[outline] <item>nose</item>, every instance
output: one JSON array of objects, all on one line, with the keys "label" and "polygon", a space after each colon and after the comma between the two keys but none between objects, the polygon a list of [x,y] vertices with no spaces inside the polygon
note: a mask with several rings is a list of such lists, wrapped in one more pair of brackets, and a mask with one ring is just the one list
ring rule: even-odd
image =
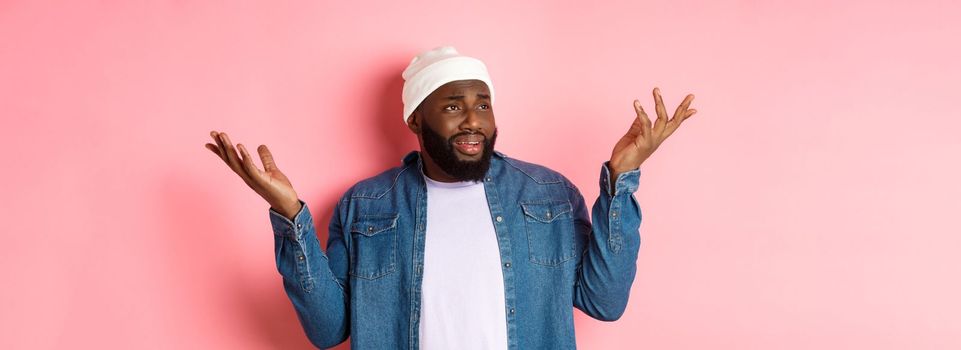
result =
[{"label": "nose", "polygon": [[480,132],[482,127],[482,117],[478,115],[478,111],[471,109],[466,112],[466,116],[462,123],[461,122],[460,128],[464,130],[469,130],[473,132]]}]

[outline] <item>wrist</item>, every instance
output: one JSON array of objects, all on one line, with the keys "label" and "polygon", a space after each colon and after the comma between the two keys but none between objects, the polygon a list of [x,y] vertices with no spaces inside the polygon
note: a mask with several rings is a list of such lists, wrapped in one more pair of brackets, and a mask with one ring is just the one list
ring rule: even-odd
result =
[{"label": "wrist", "polygon": [[616,192],[618,179],[622,174],[624,174],[639,170],[639,166],[629,167],[621,166],[610,161],[607,164],[607,169],[610,177],[609,180],[609,192],[612,196]]},{"label": "wrist", "polygon": [[[633,170],[633,168],[626,166],[622,165],[621,163],[617,162],[611,160],[607,162],[608,167],[609,171],[612,175],[612,176],[616,177],[615,174],[620,174],[628,171]],[[638,167],[633,167],[636,168]]]},{"label": "wrist", "polygon": [[300,211],[302,207],[300,203],[299,198],[297,201],[291,204],[284,205],[278,206],[274,206],[273,209],[287,218],[292,221],[295,217]]},{"label": "wrist", "polygon": [[627,167],[623,167],[611,166],[609,170],[612,175],[612,176],[616,178],[616,176],[624,173],[639,169],[639,167],[632,167],[634,168]]}]

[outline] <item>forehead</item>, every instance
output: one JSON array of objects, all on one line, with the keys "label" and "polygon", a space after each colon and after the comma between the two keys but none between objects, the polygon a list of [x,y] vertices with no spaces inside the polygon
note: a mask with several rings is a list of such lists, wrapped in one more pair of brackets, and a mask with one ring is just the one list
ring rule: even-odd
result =
[{"label": "forehead", "polygon": [[471,92],[487,94],[489,95],[489,89],[486,83],[480,80],[455,80],[447,83],[439,87],[431,93],[431,97],[443,95],[458,94],[462,95],[467,92]]}]

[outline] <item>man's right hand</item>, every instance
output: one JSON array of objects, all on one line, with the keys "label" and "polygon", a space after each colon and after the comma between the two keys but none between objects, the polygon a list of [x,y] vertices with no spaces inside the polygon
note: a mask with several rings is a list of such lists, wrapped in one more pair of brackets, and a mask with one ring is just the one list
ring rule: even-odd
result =
[{"label": "man's right hand", "polygon": [[240,151],[240,157],[238,157],[237,152],[226,133],[211,131],[211,137],[215,139],[215,144],[208,143],[204,146],[219,156],[246,184],[267,201],[274,210],[292,220],[301,209],[301,205],[296,193],[287,177],[277,168],[271,154],[266,145],[260,145],[257,149],[263,165],[264,170],[259,169],[253,162],[246,149],[241,143],[237,145]]}]

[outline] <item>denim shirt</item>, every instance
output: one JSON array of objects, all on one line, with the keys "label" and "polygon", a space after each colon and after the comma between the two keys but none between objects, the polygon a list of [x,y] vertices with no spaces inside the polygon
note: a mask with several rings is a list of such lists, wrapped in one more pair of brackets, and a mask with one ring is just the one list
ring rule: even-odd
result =
[{"label": "denim shirt", "polygon": [[[614,322],[624,313],[635,274],[640,241],[640,207],[633,193],[637,189],[640,173],[639,168],[618,175],[613,194],[609,186],[610,176],[606,161],[601,167],[599,183],[601,189],[590,216],[581,193],[566,177],[545,167],[511,158],[496,150],[483,182],[498,243],[504,282],[508,349],[575,349],[573,310],[574,306],[595,319]],[[322,250],[315,233],[314,222],[305,202],[292,221],[272,209],[268,209],[275,240],[276,263],[286,292],[311,343],[322,348],[335,346],[350,337],[352,349],[419,349],[418,338],[427,205],[422,159],[416,150],[404,157],[402,164],[355,184],[341,197],[332,214],[326,251]]]}]

